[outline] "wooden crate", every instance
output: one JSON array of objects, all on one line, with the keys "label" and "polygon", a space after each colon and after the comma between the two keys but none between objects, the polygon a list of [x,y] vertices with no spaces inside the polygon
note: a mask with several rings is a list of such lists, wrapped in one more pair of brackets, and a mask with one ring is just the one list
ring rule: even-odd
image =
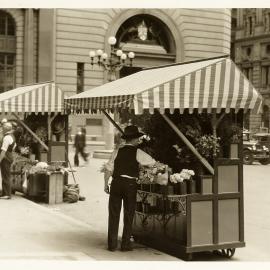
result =
[{"label": "wooden crate", "polygon": [[46,184],[48,176],[47,174],[41,173],[37,173],[33,174],[30,174],[28,179],[27,190],[27,196],[31,199],[38,201],[44,201],[44,200],[46,196]]},{"label": "wooden crate", "polygon": [[47,180],[47,196],[46,200],[48,204],[53,204],[62,203],[63,201],[63,192],[64,178],[64,174],[63,174],[60,172],[55,172],[50,174]]}]

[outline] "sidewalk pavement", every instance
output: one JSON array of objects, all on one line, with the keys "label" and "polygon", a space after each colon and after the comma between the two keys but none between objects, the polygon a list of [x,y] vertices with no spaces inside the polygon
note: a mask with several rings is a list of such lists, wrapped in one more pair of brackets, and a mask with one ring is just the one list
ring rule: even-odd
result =
[{"label": "sidewalk pavement", "polygon": [[102,233],[92,226],[88,224],[66,215],[57,211],[57,208],[48,208],[28,200],[22,196],[17,194],[10,200],[0,200],[1,225],[0,226],[0,264],[2,260],[16,260],[20,259],[27,260],[55,260],[78,261],[91,261],[100,260],[105,261],[109,260],[120,261],[179,261],[178,259],[155,250],[142,246],[138,246],[131,252],[123,252],[119,251],[113,252],[106,251],[106,232]]}]

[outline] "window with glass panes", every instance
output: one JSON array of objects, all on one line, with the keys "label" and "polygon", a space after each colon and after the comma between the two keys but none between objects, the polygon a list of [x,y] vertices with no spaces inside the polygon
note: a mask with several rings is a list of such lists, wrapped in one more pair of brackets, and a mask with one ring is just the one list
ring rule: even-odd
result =
[{"label": "window with glass panes", "polygon": [[4,92],[13,89],[15,85],[15,56],[12,54],[10,54],[0,53],[0,92]]},{"label": "window with glass panes", "polygon": [[246,67],[248,68],[243,68],[242,70],[243,74],[247,77],[246,78],[252,82],[253,80],[253,68],[251,67]]},{"label": "window with glass panes", "polygon": [[262,86],[265,86],[270,85],[270,65],[265,65],[267,66],[262,66],[261,69],[261,82]]},{"label": "window with glass panes", "polygon": [[11,44],[15,36],[15,29],[16,27],[15,22],[11,15],[3,11],[0,11],[0,44],[3,46],[0,46],[0,92],[4,92],[13,89],[15,86],[15,53],[11,52],[14,50],[11,48],[9,48],[7,44]]},{"label": "window with glass panes", "polygon": [[83,92],[84,86],[84,63],[77,63],[77,93],[79,93]]}]

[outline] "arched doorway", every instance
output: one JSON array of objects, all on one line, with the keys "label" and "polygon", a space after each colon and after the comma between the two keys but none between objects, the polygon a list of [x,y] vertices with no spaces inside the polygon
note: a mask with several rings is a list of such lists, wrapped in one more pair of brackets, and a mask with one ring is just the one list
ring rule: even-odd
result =
[{"label": "arched doorway", "polygon": [[138,14],[127,19],[119,28],[116,34],[117,42],[116,46],[124,51],[131,51],[135,52],[136,56],[133,67],[125,67],[121,69],[119,76],[122,77],[129,75],[138,71],[145,67],[157,66],[162,65],[175,63],[176,59],[176,45],[172,33],[166,24],[156,17],[148,14]]},{"label": "arched doorway", "polygon": [[16,75],[15,71],[16,45],[16,25],[15,21],[11,15],[4,11],[0,11],[0,93],[13,89],[15,87]]}]

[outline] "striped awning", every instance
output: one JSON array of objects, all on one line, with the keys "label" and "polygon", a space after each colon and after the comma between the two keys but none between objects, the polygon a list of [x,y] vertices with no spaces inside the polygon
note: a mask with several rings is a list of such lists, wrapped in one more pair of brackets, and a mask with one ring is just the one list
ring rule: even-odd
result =
[{"label": "striped awning", "polygon": [[100,86],[70,97],[65,99],[65,107],[68,111],[75,112],[80,112],[102,110],[112,111],[124,108],[128,108],[135,111],[135,114],[140,114],[147,109],[151,114],[156,109],[163,113],[165,109],[169,109],[172,114],[177,109],[182,114],[186,108],[191,114],[195,108],[200,114],[204,109],[210,113],[214,108],[219,113],[223,108],[227,112],[234,108],[236,112],[240,109],[251,110],[257,113],[261,110],[262,97],[234,63],[232,60],[223,57],[187,63],[182,63],[174,65],[144,70],[134,74]]},{"label": "striped awning", "polygon": [[63,103],[64,99],[64,94],[61,89],[52,82],[47,82],[45,83],[36,84],[19,87],[9,91],[0,94],[0,113],[26,113],[43,113],[47,112],[49,113],[54,112],[58,112],[60,113],[64,111]]}]

